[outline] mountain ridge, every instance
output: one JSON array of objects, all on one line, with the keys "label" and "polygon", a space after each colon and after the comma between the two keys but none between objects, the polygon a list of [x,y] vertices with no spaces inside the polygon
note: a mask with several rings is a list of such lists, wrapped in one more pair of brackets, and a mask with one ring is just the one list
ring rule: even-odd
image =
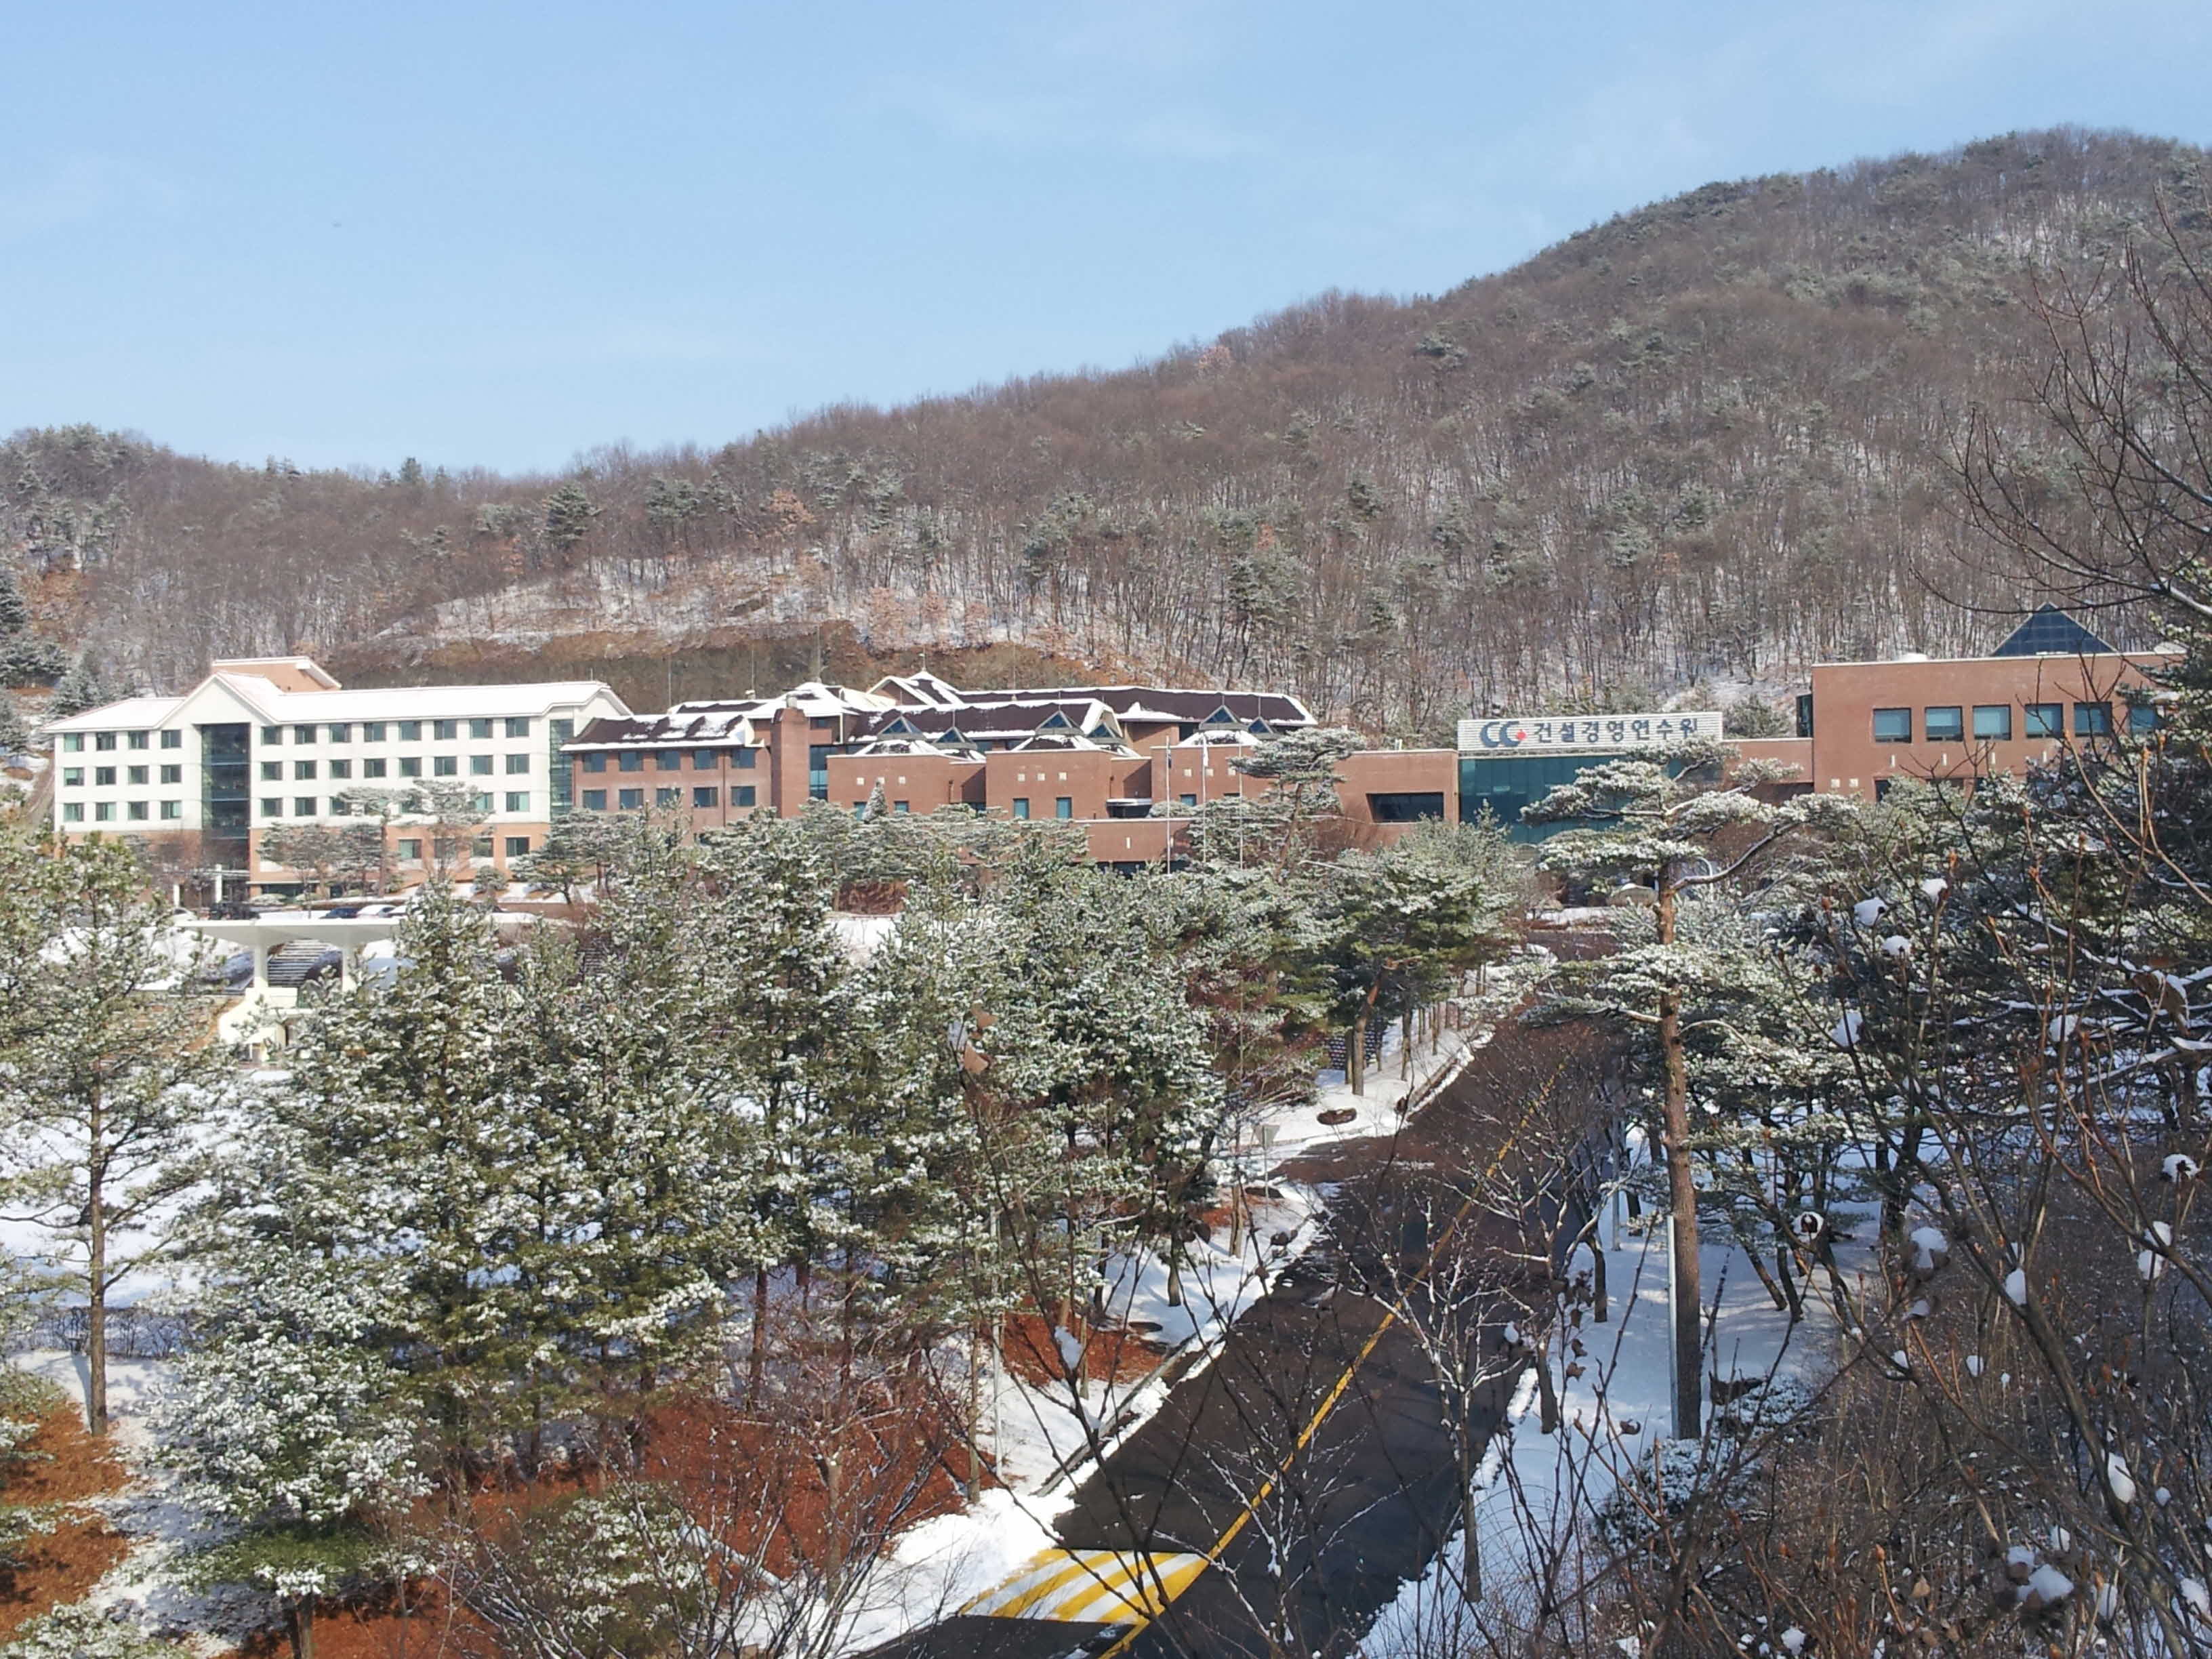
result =
[{"label": "mountain ridge", "polygon": [[97,639],[113,678],[173,686],[210,657],[313,647],[367,678],[664,658],[672,665],[750,649],[764,672],[801,664],[848,671],[991,653],[1205,682],[1277,683],[1375,730],[1435,737],[1470,703],[1633,700],[1711,681],[1778,686],[1821,657],[1975,649],[2039,594],[1988,566],[1956,516],[1948,465],[1969,410],[2014,420],[2010,401],[2038,363],[2034,286],[2094,270],[2167,201],[2197,211],[2205,152],[2175,141],[2058,128],[1828,169],[1711,184],[1590,226],[1510,268],[1413,300],[1329,293],[1127,369],[1041,375],[887,408],[836,405],[719,449],[599,450],[556,475],[356,473],[225,466],[85,427],[21,433],[0,447],[0,552],[13,545],[43,630],[73,645]]}]

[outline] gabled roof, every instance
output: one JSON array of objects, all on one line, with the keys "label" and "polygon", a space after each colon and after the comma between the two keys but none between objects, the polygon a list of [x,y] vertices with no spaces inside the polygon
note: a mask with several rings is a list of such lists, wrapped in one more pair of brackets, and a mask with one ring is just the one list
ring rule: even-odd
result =
[{"label": "gabled roof", "polygon": [[726,711],[702,711],[687,704],[662,714],[595,719],[563,747],[564,752],[647,746],[757,747],[751,720],[744,714]]},{"label": "gabled roof", "polygon": [[2086,629],[2081,623],[2055,605],[2045,602],[2022,621],[1991,655],[2004,658],[2052,654],[2074,656],[2112,653],[2113,647]]}]

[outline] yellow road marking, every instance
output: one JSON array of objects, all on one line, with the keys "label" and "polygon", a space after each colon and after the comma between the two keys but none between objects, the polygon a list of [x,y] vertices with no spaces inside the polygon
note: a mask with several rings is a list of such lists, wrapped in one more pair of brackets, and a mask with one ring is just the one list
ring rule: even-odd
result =
[{"label": "yellow road marking", "polygon": [[1154,1617],[1209,1564],[1204,1556],[1186,1553],[1152,1553],[1091,1549],[1046,1551],[1036,1556],[1012,1578],[966,1604],[960,1611],[973,1615],[1112,1624]]}]

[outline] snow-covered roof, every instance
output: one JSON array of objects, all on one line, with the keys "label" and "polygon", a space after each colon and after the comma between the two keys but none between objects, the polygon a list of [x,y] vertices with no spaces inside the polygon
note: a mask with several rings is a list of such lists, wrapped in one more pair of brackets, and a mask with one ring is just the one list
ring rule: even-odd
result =
[{"label": "snow-covered roof", "polygon": [[1188,737],[1180,739],[1175,746],[1178,748],[1202,748],[1218,746],[1247,748],[1258,746],[1261,740],[1254,732],[1243,727],[1223,726],[1199,730]]},{"label": "snow-covered roof", "polygon": [[698,705],[680,705],[665,714],[595,719],[562,748],[565,753],[651,745],[712,747],[759,747],[752,718],[732,709],[702,710]]},{"label": "snow-covered roof", "polygon": [[1106,752],[1134,758],[1136,751],[1119,741],[1100,742],[1091,737],[1071,732],[1045,732],[1034,734],[1011,746],[1014,752],[1054,751],[1060,752],[1085,751]]},{"label": "snow-covered roof", "polygon": [[185,700],[180,697],[135,696],[90,709],[76,714],[42,722],[40,729],[48,732],[148,728],[157,726],[174,714]]},{"label": "snow-covered roof", "polygon": [[969,755],[926,738],[913,737],[879,737],[864,742],[848,750],[849,755],[858,757],[935,757],[972,758]]},{"label": "snow-covered roof", "polygon": [[870,689],[872,694],[886,696],[897,704],[946,709],[962,707],[966,696],[961,690],[924,669],[911,675],[885,677]]},{"label": "snow-covered roof", "polygon": [[128,729],[160,725],[211,684],[228,690],[268,724],[349,723],[371,720],[494,718],[538,715],[554,707],[581,705],[600,698],[624,707],[606,684],[595,681],[461,685],[420,685],[369,690],[291,691],[257,675],[224,671],[214,673],[184,697],[132,697],[46,723],[44,730],[58,732]]}]

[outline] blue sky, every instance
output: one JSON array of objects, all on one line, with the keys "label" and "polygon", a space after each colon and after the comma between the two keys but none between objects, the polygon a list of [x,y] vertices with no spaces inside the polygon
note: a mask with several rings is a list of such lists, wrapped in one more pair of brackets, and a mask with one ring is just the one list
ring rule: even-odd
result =
[{"label": "blue sky", "polygon": [[387,468],[409,453],[447,467],[551,468],[600,443],[716,445],[827,402],[895,400],[1043,370],[1122,365],[1332,287],[1412,295],[1500,268],[1599,218],[1713,179],[1814,167],[2064,121],[2212,141],[2212,5],[2175,3],[1664,4],[1179,3],[866,3],[241,6],[211,3],[14,5],[0,64],[0,428],[88,420],[216,457]]}]

